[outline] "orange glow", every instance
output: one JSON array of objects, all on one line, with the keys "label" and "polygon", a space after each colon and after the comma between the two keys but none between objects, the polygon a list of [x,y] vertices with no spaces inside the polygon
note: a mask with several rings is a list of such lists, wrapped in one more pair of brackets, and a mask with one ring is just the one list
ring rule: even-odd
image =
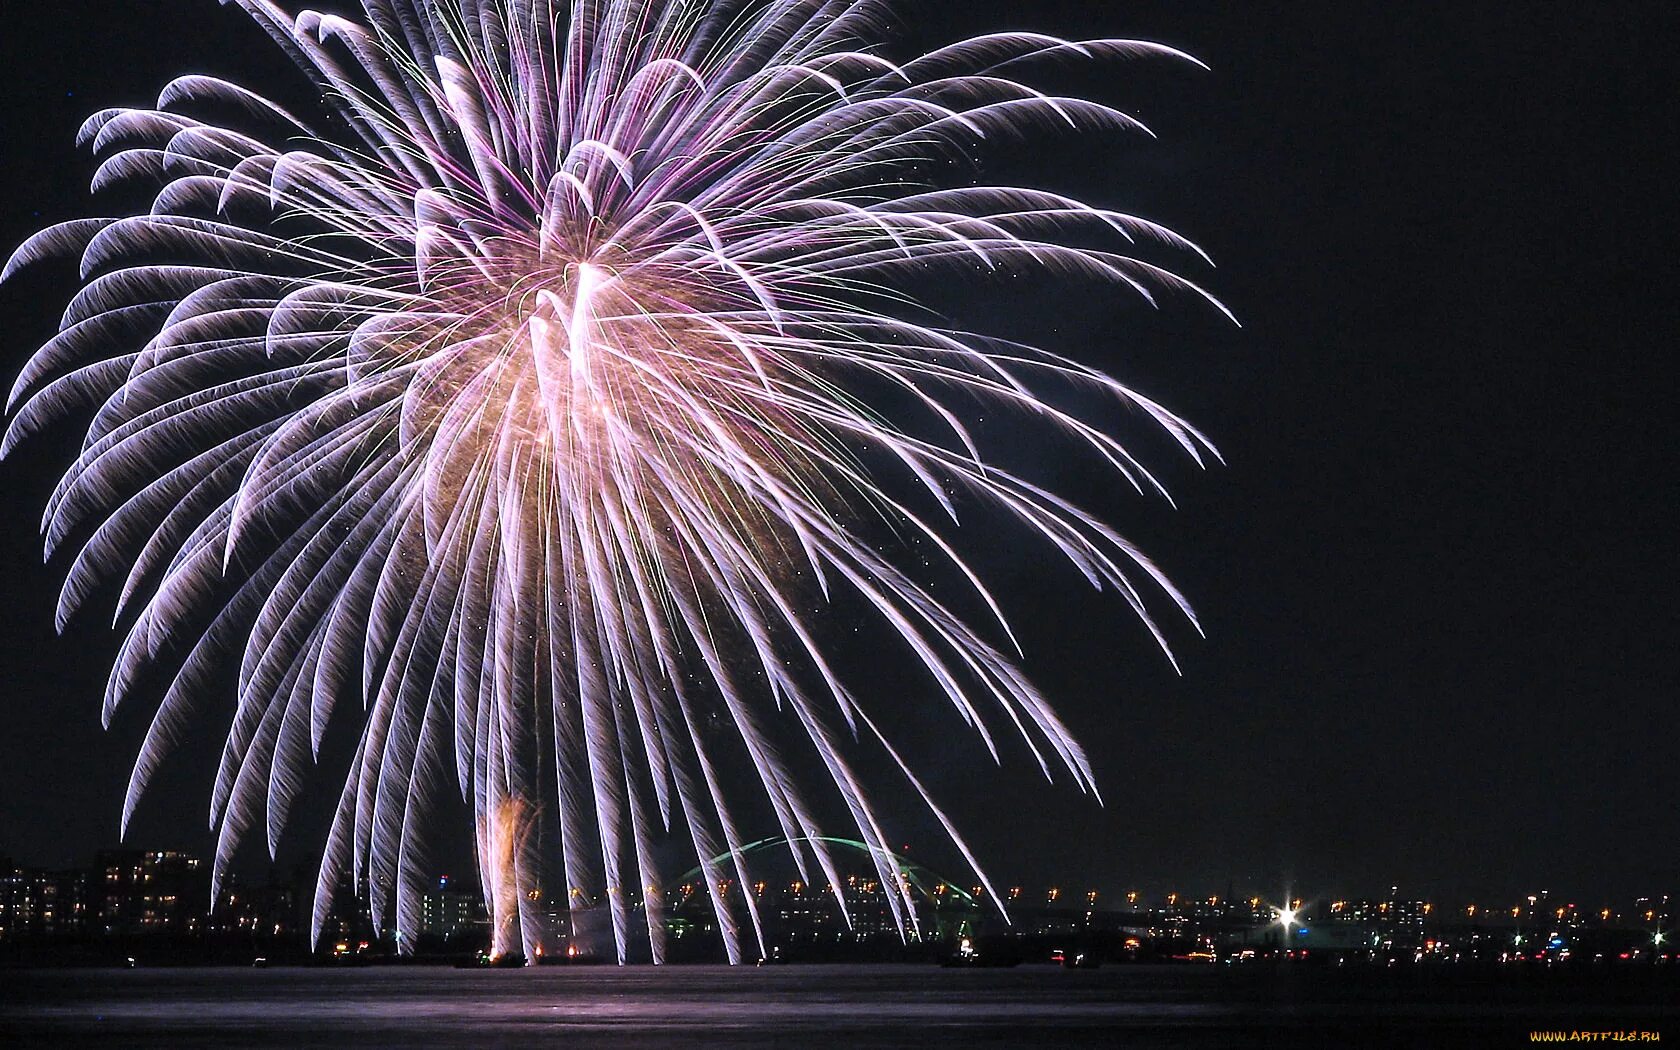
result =
[{"label": "orange glow", "polygon": [[517,856],[524,846],[533,828],[530,807],[520,799],[509,797],[501,800],[486,827],[481,821],[480,834],[489,867],[485,875],[491,891],[487,906],[490,912],[493,957],[501,958],[520,948],[519,888]]}]

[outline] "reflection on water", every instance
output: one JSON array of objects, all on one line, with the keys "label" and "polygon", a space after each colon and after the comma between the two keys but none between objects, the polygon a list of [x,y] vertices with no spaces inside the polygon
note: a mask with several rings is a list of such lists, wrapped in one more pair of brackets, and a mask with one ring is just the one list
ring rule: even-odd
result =
[{"label": "reflection on water", "polygon": [[1093,972],[1028,967],[1012,970],[796,966],[754,970],[701,967],[500,971],[403,968],[372,969],[71,971],[0,973],[0,1046],[421,1048],[455,1046],[781,1047],[1082,1046],[1169,1047],[1526,1045],[1529,1029],[1657,1029],[1680,1041],[1680,984],[1675,974],[1631,973],[1572,979],[1555,975],[1387,974],[1251,967],[1122,967]]}]

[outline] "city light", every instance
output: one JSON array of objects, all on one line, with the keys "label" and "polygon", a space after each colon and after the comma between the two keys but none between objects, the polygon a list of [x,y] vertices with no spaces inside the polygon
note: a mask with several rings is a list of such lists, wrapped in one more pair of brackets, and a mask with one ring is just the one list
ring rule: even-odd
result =
[{"label": "city light", "polygon": [[[1289,894],[1273,906],[1260,897],[1204,895],[1191,889],[1149,903],[1140,891],[1127,891],[1105,910],[1106,896],[1058,887],[1011,886],[1009,950],[993,950],[989,900],[914,866],[903,870],[901,887],[915,898],[919,928],[901,936],[888,903],[893,886],[855,868],[835,871],[849,909],[846,917],[814,887],[800,881],[722,882],[752,894],[776,962],[808,960],[790,946],[845,943],[858,959],[901,958],[906,945],[923,946],[955,964],[984,965],[1061,945],[1074,966],[1124,959],[1235,964],[1257,958],[1421,965],[1492,963],[1523,966],[1673,964],[1668,901],[1642,897],[1633,908],[1569,909],[1555,928],[1456,902],[1433,902],[1401,896],[1304,900]],[[209,865],[184,853],[106,851],[87,868],[51,872],[0,865],[0,951],[26,937],[37,944],[108,941],[111,964],[120,964],[137,937],[156,937],[181,962],[227,957],[228,950],[247,950],[264,965],[301,961],[314,954],[301,905],[310,899],[309,879],[226,886],[212,911],[208,899]],[[379,934],[371,927],[365,897],[346,886],[318,958],[362,965],[393,961],[405,951],[425,956],[472,953],[478,965],[604,961],[599,940],[580,940],[578,898],[559,887],[523,893],[544,925],[545,937],[516,951],[499,951],[491,939],[491,918],[475,881],[433,878],[419,900],[416,933]],[[664,912],[667,935],[706,952],[706,940],[720,936],[698,871],[684,876]],[[1557,910],[1537,900],[1547,920]],[[604,900],[580,908],[609,908]]]}]

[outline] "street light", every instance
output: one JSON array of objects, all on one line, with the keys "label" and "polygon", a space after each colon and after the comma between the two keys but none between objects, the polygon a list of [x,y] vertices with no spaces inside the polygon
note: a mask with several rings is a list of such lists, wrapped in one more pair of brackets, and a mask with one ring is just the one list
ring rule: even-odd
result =
[{"label": "street light", "polygon": [[1281,945],[1284,950],[1288,952],[1290,945],[1290,931],[1292,926],[1299,924],[1298,913],[1297,909],[1289,907],[1278,907],[1274,909],[1277,919],[1283,930]]}]

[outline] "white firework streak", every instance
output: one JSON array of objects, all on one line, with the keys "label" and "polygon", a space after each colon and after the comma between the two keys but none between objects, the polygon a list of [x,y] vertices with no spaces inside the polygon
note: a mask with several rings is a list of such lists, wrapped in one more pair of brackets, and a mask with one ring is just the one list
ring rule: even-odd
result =
[{"label": "white firework streak", "polygon": [[[316,126],[256,93],[212,76],[178,78],[151,109],[104,110],[80,134],[104,159],[93,186],[161,186],[149,214],[62,223],[26,241],[4,270],[79,251],[85,286],[16,383],[4,453],[58,418],[93,412],[83,447],[46,509],[47,554],[77,544],[58,610],[59,627],[96,592],[118,585],[117,623],[129,623],[105,699],[105,717],[160,669],[171,676],[135,766],[122,821],[238,660],[237,697],[210,808],[219,882],[240,842],[261,822],[272,852],[341,699],[361,695],[361,738],[324,851],[315,936],[345,876],[370,894],[375,922],[413,943],[436,793],[450,775],[476,814],[478,859],[499,952],[542,953],[548,933],[537,902],[560,877],[571,909],[607,908],[618,959],[645,936],[656,962],[666,954],[656,846],[675,832],[699,855],[731,962],[764,942],[745,864],[721,752],[744,750],[799,870],[844,885],[802,786],[814,756],[876,860],[901,932],[917,921],[874,805],[847,756],[847,740],[876,739],[978,872],[973,855],[825,654],[821,609],[837,589],[873,613],[993,752],[1000,718],[1025,740],[1040,765],[1094,791],[1088,759],[1010,655],[864,539],[869,519],[917,537],[964,577],[1013,648],[1000,604],[908,494],[924,488],[955,525],[961,500],[992,505],[1040,536],[1098,587],[1115,589],[1167,648],[1144,599],[1153,590],[1195,622],[1185,600],[1130,543],[1061,497],[982,458],[969,429],[977,406],[1085,445],[1140,491],[1165,491],[1121,442],[1049,401],[1046,387],[1094,389],[1146,416],[1199,462],[1218,453],[1191,425],[1097,370],[1029,346],[920,321],[901,291],[928,274],[1030,269],[1110,283],[1148,299],[1163,290],[1205,291],[1140,255],[1197,248],[1157,224],[1034,188],[919,184],[915,172],[1052,123],[1083,132],[1144,130],[1108,105],[1047,95],[1016,79],[1051,62],[1187,55],[1154,43],[1002,33],[965,40],[898,65],[877,53],[886,11],[866,0],[363,0],[366,22],[234,0],[313,80],[327,122]],[[809,743],[801,759],[775,740],[784,722]]]}]

